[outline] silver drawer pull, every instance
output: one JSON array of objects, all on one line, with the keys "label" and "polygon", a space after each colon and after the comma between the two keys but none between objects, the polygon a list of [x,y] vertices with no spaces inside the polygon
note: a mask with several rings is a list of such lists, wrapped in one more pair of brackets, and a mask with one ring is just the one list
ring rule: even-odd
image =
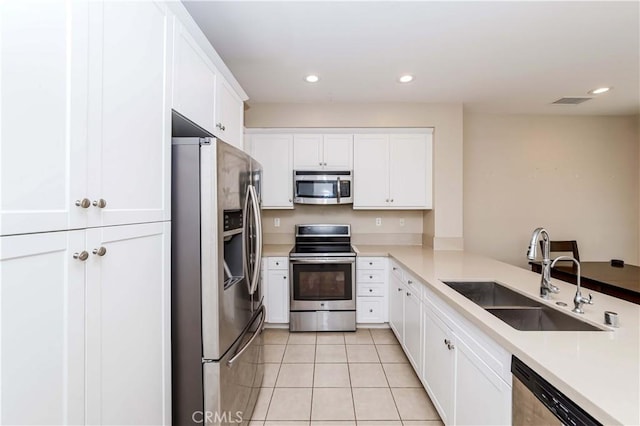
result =
[{"label": "silver drawer pull", "polygon": [[77,252],[73,254],[73,258],[77,260],[84,261],[88,260],[89,254],[87,251],[83,251],[81,252]]},{"label": "silver drawer pull", "polygon": [[83,198],[83,199],[75,201],[75,205],[82,208],[86,208],[90,207],[91,203],[91,201],[87,198]]},{"label": "silver drawer pull", "polygon": [[373,291],[370,287],[369,292],[373,292]]},{"label": "silver drawer pull", "polygon": [[369,309],[369,312],[372,313],[373,311],[373,309]]},{"label": "silver drawer pull", "polygon": [[409,284],[413,284],[413,281],[412,280],[408,280],[407,283]]},{"label": "silver drawer pull", "polygon": [[407,296],[411,296],[411,293],[409,292],[406,293]]},{"label": "silver drawer pull", "polygon": [[107,203],[106,200],[105,200],[101,198],[101,199],[93,201],[92,205],[97,207],[102,208],[106,207]]},{"label": "silver drawer pull", "polygon": [[107,251],[105,247],[102,246],[98,248],[93,250],[92,253],[95,255],[99,256],[103,256],[105,255]]},{"label": "silver drawer pull", "polygon": [[402,288],[401,288],[396,289],[400,292],[401,290],[402,292]]}]

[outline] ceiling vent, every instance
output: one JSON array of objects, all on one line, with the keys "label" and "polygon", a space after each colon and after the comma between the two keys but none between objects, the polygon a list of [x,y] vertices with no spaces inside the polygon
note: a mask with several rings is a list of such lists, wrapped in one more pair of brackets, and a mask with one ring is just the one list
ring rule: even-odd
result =
[{"label": "ceiling vent", "polygon": [[593,98],[587,97],[563,97],[553,102],[552,104],[571,105],[578,105],[591,99]]}]

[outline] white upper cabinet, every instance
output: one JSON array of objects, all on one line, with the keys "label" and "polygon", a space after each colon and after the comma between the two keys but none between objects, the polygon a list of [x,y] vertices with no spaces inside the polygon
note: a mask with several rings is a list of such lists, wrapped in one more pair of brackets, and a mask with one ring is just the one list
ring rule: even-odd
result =
[{"label": "white upper cabinet", "polygon": [[294,170],[351,170],[353,166],[352,156],[353,154],[353,135],[349,134],[294,134]]},{"label": "white upper cabinet", "polygon": [[1,58],[0,71],[1,112],[0,119],[0,235],[40,232],[85,227],[87,220],[87,209],[75,205],[75,201],[88,197],[86,180],[88,48],[88,2],[67,2],[9,1],[2,3],[0,17]]},{"label": "white upper cabinet", "polygon": [[293,209],[293,136],[289,134],[250,134],[248,140],[248,153],[263,166],[262,188],[262,207],[266,209]]},{"label": "white upper cabinet", "polygon": [[354,146],[354,209],[432,209],[432,134],[394,134],[390,135],[374,134],[368,135],[355,135]]},{"label": "white upper cabinet", "polygon": [[72,231],[21,235],[0,238],[0,297],[2,304],[0,311],[0,375],[2,379],[2,397],[0,401],[0,424],[6,425],[31,424],[85,424],[84,398],[85,370],[84,324],[85,272],[85,262],[73,258],[73,252],[82,252],[85,246],[84,231]]},{"label": "white upper cabinet", "polygon": [[168,74],[170,60],[169,35],[170,23],[165,4],[153,2],[106,2],[91,4],[91,32],[100,43],[92,47],[90,61],[91,73],[89,99],[89,196],[92,201],[90,225],[100,226],[168,220],[170,205],[170,109],[167,100],[170,80]]},{"label": "white upper cabinet", "polygon": [[216,87],[216,110],[215,129],[214,134],[225,142],[231,144],[239,149],[243,149],[244,103],[236,93],[222,77],[218,75]]},{"label": "white upper cabinet", "polygon": [[174,45],[173,78],[173,99],[172,108],[179,113],[212,134],[216,131],[215,123],[216,117],[216,85],[217,71],[213,64],[194,39],[178,21],[176,22]]}]

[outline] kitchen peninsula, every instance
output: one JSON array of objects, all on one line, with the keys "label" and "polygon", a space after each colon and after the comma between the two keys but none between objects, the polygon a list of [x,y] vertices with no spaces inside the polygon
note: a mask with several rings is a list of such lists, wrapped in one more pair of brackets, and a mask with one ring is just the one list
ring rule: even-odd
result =
[{"label": "kitchen peninsula", "polygon": [[[437,251],[419,246],[382,246],[354,245],[359,256],[388,257],[412,274],[426,291],[433,293],[457,313],[508,352],[520,359],[592,416],[604,424],[640,424],[640,306],[604,294],[594,293],[594,305],[587,306],[581,319],[607,330],[603,331],[567,331],[557,332],[517,331],[444,284],[443,280],[497,281],[554,308],[569,312],[570,308],[555,306],[557,301],[566,302],[570,307],[576,286],[557,280],[553,281],[561,290],[547,301],[538,298],[540,275],[515,266],[463,251]],[[603,314],[605,310],[618,312],[621,326],[615,330],[603,325]],[[265,245],[265,256],[275,256],[286,252],[286,245]]]}]

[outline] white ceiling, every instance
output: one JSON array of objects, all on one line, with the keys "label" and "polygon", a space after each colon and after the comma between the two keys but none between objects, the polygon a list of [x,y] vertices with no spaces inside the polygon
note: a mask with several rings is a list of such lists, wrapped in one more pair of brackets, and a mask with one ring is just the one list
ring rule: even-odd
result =
[{"label": "white ceiling", "polygon": [[[640,112],[640,2],[380,2],[358,1],[343,2],[207,1],[185,1],[186,7],[249,96],[249,103],[264,102],[403,102],[462,103],[469,109],[489,112],[583,114],[634,114]],[[580,105],[549,105],[562,96],[587,96],[588,91],[599,86],[614,86],[613,90]],[[401,73],[413,73],[416,78],[411,84],[402,85],[395,80]],[[319,74],[321,81],[315,84],[305,83],[302,78],[309,73]]]}]

